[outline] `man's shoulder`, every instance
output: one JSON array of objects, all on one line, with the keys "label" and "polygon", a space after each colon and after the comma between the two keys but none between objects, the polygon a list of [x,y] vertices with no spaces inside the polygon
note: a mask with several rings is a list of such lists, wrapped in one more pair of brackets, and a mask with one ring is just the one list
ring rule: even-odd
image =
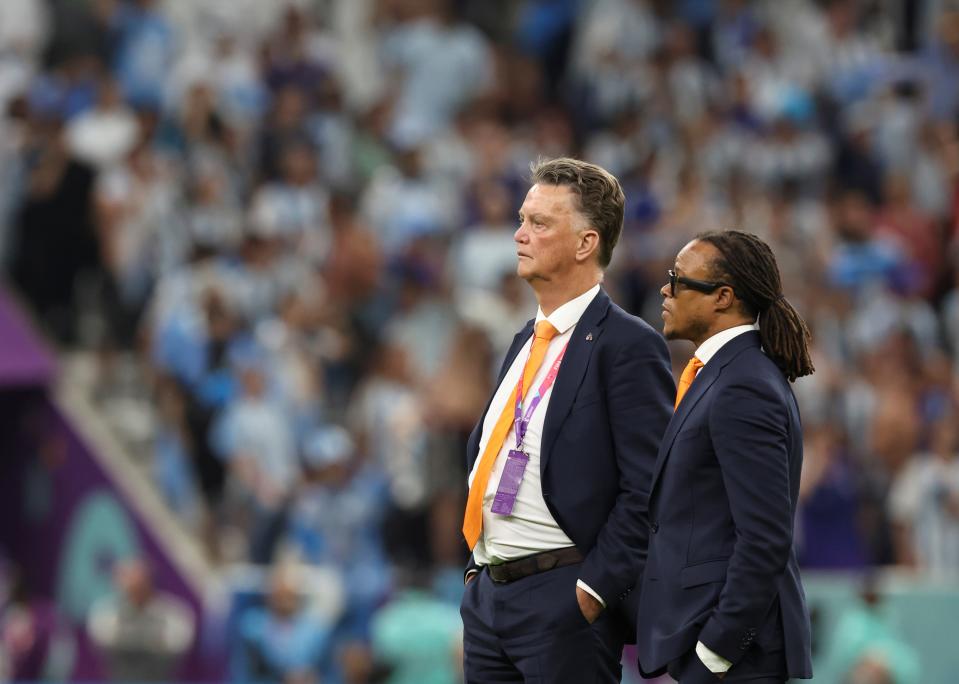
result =
[{"label": "man's shoulder", "polygon": [[717,380],[717,389],[733,386],[750,388],[753,393],[777,401],[786,401],[792,390],[782,371],[768,355],[758,346],[747,346],[726,362]]},{"label": "man's shoulder", "polygon": [[728,378],[748,378],[758,380],[764,380],[778,384],[786,381],[782,372],[775,363],[762,349],[759,345],[747,345],[742,348],[725,364],[724,373]]}]

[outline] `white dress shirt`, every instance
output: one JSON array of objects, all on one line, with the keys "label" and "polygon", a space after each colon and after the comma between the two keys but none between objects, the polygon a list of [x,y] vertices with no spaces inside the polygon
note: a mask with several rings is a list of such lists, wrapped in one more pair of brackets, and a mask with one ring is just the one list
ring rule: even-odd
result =
[{"label": "white dress shirt", "polygon": [[[507,458],[508,451],[517,448],[515,430],[511,429],[497,457],[490,475],[483,502],[483,528],[473,552],[475,562],[479,565],[497,564],[542,552],[575,546],[553,517],[543,499],[540,475],[541,442],[544,422],[552,392],[551,386],[531,416],[522,449],[529,457],[511,515],[492,514],[491,508]],[[547,317],[540,308],[536,317],[536,323],[547,319],[559,332],[550,342],[544,359],[533,380],[529,400],[544,379],[553,363],[569,341],[577,323],[600,289],[598,285],[561,306]],[[470,486],[495,425],[520,378],[529,355],[532,342],[532,335],[519,351],[495,393],[484,420],[477,458],[469,477]],[[606,606],[604,599],[580,580],[577,584]]]},{"label": "white dress shirt", "polygon": [[694,354],[705,366],[723,346],[736,337],[747,332],[760,330],[757,323],[735,326],[719,332],[715,334],[703,342],[697,349]]},{"label": "white dress shirt", "polygon": [[[732,327],[715,334],[703,342],[693,355],[702,362],[704,367],[723,346],[739,335],[759,329],[758,324],[754,323]],[[701,642],[697,642],[696,653],[705,666],[713,673],[722,673],[728,671],[732,663],[711,650]],[[702,371],[701,367],[697,373]]]}]

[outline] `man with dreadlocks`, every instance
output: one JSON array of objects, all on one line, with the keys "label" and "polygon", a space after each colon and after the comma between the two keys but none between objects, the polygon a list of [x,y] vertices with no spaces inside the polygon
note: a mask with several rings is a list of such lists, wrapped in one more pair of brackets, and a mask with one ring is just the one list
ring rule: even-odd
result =
[{"label": "man with dreadlocks", "polygon": [[647,562],[641,584],[637,639],[640,667],[647,676],[667,671],[682,684],[717,681],[761,683],[811,677],[810,624],[792,540],[802,461],[802,438],[799,411],[789,383],[812,372],[808,327],[782,294],[779,269],[770,247],[754,235],[737,231],[703,233],[680,250],[662,293],[665,337],[692,341],[697,347],[679,382],[675,409],[657,456],[648,504],[650,530]]}]

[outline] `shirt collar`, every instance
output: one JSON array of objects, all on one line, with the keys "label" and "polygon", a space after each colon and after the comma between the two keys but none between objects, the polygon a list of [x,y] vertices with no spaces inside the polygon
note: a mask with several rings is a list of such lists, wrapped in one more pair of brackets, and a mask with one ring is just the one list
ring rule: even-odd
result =
[{"label": "shirt collar", "polygon": [[563,334],[575,326],[599,291],[601,286],[597,284],[584,293],[558,307],[549,317],[545,316],[541,308],[537,310],[536,323],[546,319],[555,327],[559,334]]},{"label": "shirt collar", "polygon": [[736,337],[747,332],[759,330],[759,325],[756,323],[731,327],[715,334],[703,342],[694,354],[704,365],[726,344]]}]

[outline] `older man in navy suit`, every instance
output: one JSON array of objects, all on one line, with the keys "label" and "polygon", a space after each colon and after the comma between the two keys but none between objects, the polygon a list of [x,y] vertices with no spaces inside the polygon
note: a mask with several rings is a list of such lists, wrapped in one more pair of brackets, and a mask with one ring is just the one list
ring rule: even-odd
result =
[{"label": "older man in navy suit", "polygon": [[806,325],[782,294],[778,267],[770,248],[753,234],[732,231],[702,234],[681,250],[662,290],[665,337],[690,340],[698,347],[679,382],[675,410],[657,457],[649,503],[650,539],[640,598],[637,639],[640,667],[646,674],[668,672],[682,684],[719,681],[761,683],[811,677],[809,621],[792,540],[802,461],[802,439],[799,410],[788,382],[812,372]]},{"label": "older man in navy suit", "polygon": [[647,324],[615,306],[600,285],[622,227],[625,197],[617,180],[604,169],[575,159],[557,159],[533,165],[532,185],[521,208],[517,232],[518,274],[530,284],[540,305],[536,316],[515,338],[502,367],[498,387],[468,443],[469,495],[462,529],[472,552],[461,609],[464,626],[464,665],[466,682],[620,682],[622,645],[634,633],[635,604],[624,610],[643,563],[649,528],[644,509],[656,453],[671,412],[674,389],[665,340]]}]

